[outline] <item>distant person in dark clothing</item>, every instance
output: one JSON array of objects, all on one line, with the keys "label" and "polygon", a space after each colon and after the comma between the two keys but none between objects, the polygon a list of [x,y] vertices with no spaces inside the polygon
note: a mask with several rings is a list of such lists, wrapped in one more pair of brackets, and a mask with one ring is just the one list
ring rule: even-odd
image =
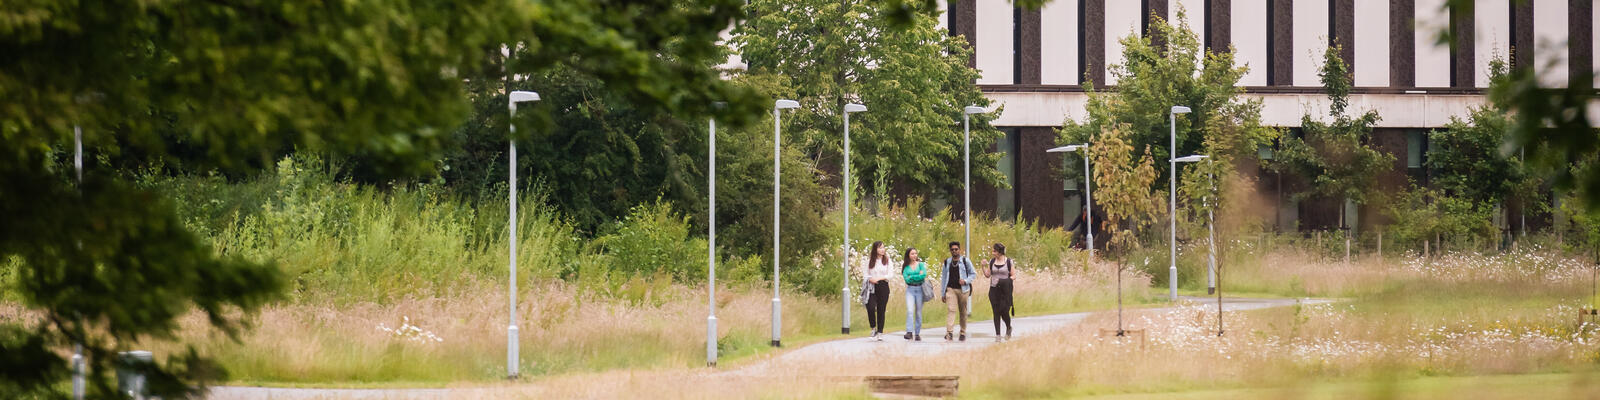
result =
[{"label": "distant person in dark clothing", "polygon": [[[1074,243],[1074,248],[1083,249],[1090,247],[1088,243],[1088,229],[1093,229],[1086,219],[1088,213],[1080,212],[1080,215],[1068,226],[1067,230],[1072,233],[1075,239]],[[1098,211],[1093,213],[1096,220],[1101,220],[1101,215]]]}]

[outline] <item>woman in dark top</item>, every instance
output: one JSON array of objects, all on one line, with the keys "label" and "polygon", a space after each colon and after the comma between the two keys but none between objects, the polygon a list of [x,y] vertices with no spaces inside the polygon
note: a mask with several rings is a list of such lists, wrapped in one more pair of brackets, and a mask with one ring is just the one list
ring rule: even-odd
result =
[{"label": "woman in dark top", "polygon": [[[988,294],[994,316],[994,323],[997,341],[1009,340],[1012,335],[1011,317],[1014,313],[1013,298],[1013,280],[1016,275],[1013,262],[1005,253],[1005,245],[998,243],[994,243],[992,253],[992,258],[988,261],[983,269],[984,275],[989,278],[991,287]],[[1003,321],[1005,328],[1005,334],[1001,336],[1001,325]]]}]

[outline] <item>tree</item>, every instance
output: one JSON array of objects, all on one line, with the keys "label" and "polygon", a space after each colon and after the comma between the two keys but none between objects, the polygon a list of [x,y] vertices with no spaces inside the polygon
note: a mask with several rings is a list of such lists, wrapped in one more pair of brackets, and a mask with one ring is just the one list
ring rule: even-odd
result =
[{"label": "tree", "polygon": [[[1249,215],[1245,210],[1250,196],[1228,196],[1250,186],[1252,178],[1240,175],[1238,165],[1253,157],[1258,146],[1268,144],[1278,133],[1260,122],[1261,101],[1244,99],[1237,83],[1248,67],[1235,65],[1232,52],[1205,52],[1195,34],[1185,22],[1187,12],[1179,10],[1179,24],[1170,23],[1159,16],[1152,16],[1151,35],[1166,38],[1165,46],[1153,45],[1151,38],[1132,35],[1120,39],[1124,46],[1123,62],[1109,69],[1119,82],[1113,91],[1097,91],[1091,82],[1085,83],[1089,93],[1086,119],[1081,122],[1069,119],[1063,122],[1058,141],[1062,144],[1089,143],[1100,147],[1100,134],[1114,127],[1125,132],[1130,143],[1158,143],[1162,145],[1132,148],[1135,157],[1164,161],[1171,155],[1207,154],[1208,162],[1186,167],[1179,195],[1186,201],[1184,225],[1192,231],[1205,229],[1203,196],[1221,200],[1224,215]],[[1159,203],[1164,205],[1169,171],[1163,166],[1145,189],[1153,193]],[[1168,114],[1173,104],[1191,107],[1192,113],[1176,116],[1177,150],[1173,151],[1167,144],[1172,133]],[[1226,218],[1220,226],[1226,231],[1239,229],[1246,225],[1242,218]],[[1063,172],[1069,176],[1077,176],[1076,165],[1066,165]],[[1103,188],[1095,188],[1096,200],[1101,200]]]},{"label": "tree", "polygon": [[[1119,40],[1124,45],[1123,63],[1110,66],[1109,72],[1118,79],[1113,91],[1100,91],[1090,82],[1085,83],[1089,96],[1085,121],[1065,120],[1060,133],[1059,143],[1080,143],[1091,141],[1094,135],[1116,125],[1124,125],[1133,143],[1168,143],[1171,130],[1168,114],[1173,105],[1189,106],[1193,112],[1177,116],[1177,151],[1164,145],[1135,150],[1136,157],[1148,155],[1155,160],[1165,160],[1173,155],[1206,154],[1230,167],[1234,161],[1253,155],[1259,145],[1267,144],[1277,135],[1276,131],[1260,123],[1261,101],[1244,99],[1237,83],[1248,68],[1235,65],[1232,52],[1215,53],[1203,51],[1197,36],[1185,22],[1175,25],[1153,14],[1150,29],[1153,35],[1167,39],[1164,47],[1153,44],[1150,37],[1131,35]],[[1162,169],[1150,190],[1164,190],[1168,171]],[[1187,14],[1180,9],[1179,18],[1182,22]]]},{"label": "tree", "polygon": [[[1348,67],[1339,56],[1339,46],[1329,46],[1324,53],[1324,63],[1319,74],[1329,99],[1329,121],[1325,122],[1308,115],[1302,117],[1303,136],[1292,136],[1283,138],[1274,163],[1268,165],[1276,170],[1292,173],[1310,180],[1309,187],[1293,195],[1297,200],[1317,196],[1344,200],[1357,204],[1366,204],[1375,190],[1374,182],[1378,174],[1389,168],[1393,160],[1391,156],[1370,147],[1372,127],[1380,118],[1376,111],[1370,110],[1354,118],[1346,112],[1351,85],[1351,77]],[[1341,227],[1349,226],[1344,212],[1340,212],[1339,222]]]},{"label": "tree", "polygon": [[[989,104],[973,82],[979,74],[966,65],[971,53],[963,37],[946,35],[932,15],[919,14],[902,26],[896,23],[891,10],[878,2],[861,0],[758,0],[749,2],[750,18],[734,30],[730,42],[749,65],[750,75],[781,74],[803,109],[784,117],[786,139],[820,165],[834,166],[842,164],[842,106],[853,101],[867,105],[872,111],[852,116],[852,173],[867,177],[885,176],[888,184],[924,192],[961,187],[961,169],[951,167],[962,162],[961,112],[964,106]],[[1001,134],[987,125],[994,115],[973,115],[973,172],[975,179],[1002,182],[996,166],[1000,155],[984,152]]]},{"label": "tree", "polygon": [[[658,199],[679,205],[681,210],[704,209],[704,165],[706,121],[687,121],[655,108],[643,107],[606,88],[607,83],[569,67],[559,67],[531,75],[514,86],[540,93],[541,102],[562,107],[548,107],[550,121],[535,121],[548,129],[532,129],[525,140],[533,145],[519,146],[518,166],[525,185],[538,185],[547,194],[546,201],[570,218],[578,229],[595,235],[605,223],[629,214],[631,207]],[[452,133],[453,145],[444,161],[439,175],[461,192],[503,197],[508,155],[503,131],[506,109],[500,85],[482,85],[473,88],[475,120]]]},{"label": "tree", "polygon": [[[84,1],[80,2],[27,1],[0,5],[0,82],[0,190],[0,259],[11,260],[18,283],[6,289],[39,314],[39,319],[0,322],[0,398],[52,394],[68,376],[64,353],[80,343],[88,356],[94,396],[114,396],[109,378],[115,351],[145,338],[171,338],[175,317],[197,307],[221,331],[236,335],[249,313],[274,297],[284,284],[273,266],[218,256],[179,223],[167,201],[122,181],[116,174],[90,169],[76,185],[65,158],[75,127],[82,126],[89,154],[135,153],[196,168],[247,171],[268,165],[287,148],[359,157],[381,174],[401,176],[430,172],[449,141],[446,135],[468,117],[467,84],[533,76],[562,65],[605,82],[604,89],[641,107],[690,116],[713,115],[712,102],[727,102],[721,118],[733,125],[752,122],[764,107],[751,90],[723,80],[709,65],[723,54],[716,33],[731,23],[741,4],[736,0],[532,2],[502,0],[472,3],[358,0],[327,4],[317,1],[176,0],[161,2]],[[146,368],[153,394],[166,398],[189,397],[219,371],[192,351]],[[550,121],[546,105],[521,115],[531,121]],[[522,129],[525,142],[535,129]]]},{"label": "tree", "polygon": [[1413,243],[1441,238],[1492,237],[1494,231],[1490,206],[1463,196],[1451,196],[1440,190],[1413,185],[1409,190],[1397,193],[1387,206],[1387,212],[1395,219],[1389,230],[1397,242]]},{"label": "tree", "polygon": [[1114,254],[1126,254],[1140,247],[1138,232],[1151,224],[1158,207],[1158,196],[1147,188],[1156,181],[1157,173],[1147,147],[1144,155],[1136,155],[1132,133],[1126,129],[1126,124],[1111,127],[1095,137],[1094,145],[1089,152],[1095,167],[1092,171],[1096,188],[1096,204],[1104,209],[1105,216],[1101,221],[1103,229],[1111,234],[1109,250]]},{"label": "tree", "polygon": [[[741,128],[724,130],[719,124],[718,141],[718,219],[719,244],[726,246],[735,254],[766,257],[772,253],[772,191],[773,137],[770,108],[764,121]],[[779,157],[782,164],[780,217],[782,238],[780,264],[784,266],[785,282],[804,282],[787,276],[808,269],[799,267],[813,265],[812,257],[827,244],[827,233],[834,230],[833,221],[826,218],[826,199],[833,193],[819,182],[814,162],[794,146],[785,145]],[[786,98],[794,95],[784,77],[771,75],[743,75],[734,80],[755,89],[765,98]],[[782,119],[787,132],[790,128],[788,114]],[[770,279],[770,268],[760,268],[761,273]]]},{"label": "tree", "polygon": [[[1149,226],[1159,201],[1148,188],[1155,180],[1157,174],[1147,146],[1142,157],[1134,154],[1135,147],[1131,140],[1134,135],[1130,134],[1125,125],[1115,125],[1097,135],[1095,143],[1086,156],[1091,157],[1096,168],[1092,171],[1093,180],[1098,189],[1097,204],[1104,212],[1104,218],[1100,220],[1103,230],[1111,234],[1106,252],[1117,260],[1118,310],[1118,335],[1122,335],[1121,314],[1121,278],[1131,261],[1127,257],[1140,248],[1139,233]],[[1150,264],[1147,258],[1143,265]]]},{"label": "tree", "polygon": [[[1467,120],[1454,116],[1443,130],[1436,130],[1431,133],[1427,164],[1434,174],[1431,184],[1442,191],[1444,195],[1467,200],[1485,209],[1490,209],[1509,201],[1520,203],[1525,208],[1543,209],[1542,180],[1530,173],[1524,165],[1521,154],[1502,154],[1500,148],[1511,125],[1516,122],[1503,103],[1492,102],[1471,108]],[[1497,57],[1490,62],[1491,88],[1506,84],[1508,65]]]},{"label": "tree", "polygon": [[[1534,65],[1517,65],[1496,85],[1490,85],[1489,100],[1516,117],[1509,126],[1499,150],[1503,157],[1522,156],[1529,173],[1545,178],[1555,191],[1576,201],[1580,206],[1562,208],[1583,209],[1588,213],[1600,212],[1600,134],[1590,119],[1589,106],[1594,95],[1595,72],[1587,70],[1574,70],[1569,73],[1566,87],[1554,88],[1543,84]],[[1439,11],[1471,15],[1476,3],[1468,0],[1447,0]],[[1436,44],[1448,44],[1454,42],[1450,29],[1442,29],[1436,33]],[[1535,60],[1534,64],[1542,63],[1548,67],[1566,63],[1566,59],[1551,57],[1544,60]]]}]

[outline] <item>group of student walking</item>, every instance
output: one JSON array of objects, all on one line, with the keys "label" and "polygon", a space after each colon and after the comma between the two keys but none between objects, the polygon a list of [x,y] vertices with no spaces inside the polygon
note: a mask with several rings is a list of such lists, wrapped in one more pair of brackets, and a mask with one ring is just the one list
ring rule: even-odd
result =
[{"label": "group of student walking", "polygon": [[[947,309],[945,341],[967,339],[967,318],[970,313],[969,298],[979,270],[987,279],[990,287],[988,297],[993,311],[996,341],[1009,340],[1012,334],[1011,319],[1014,313],[1013,300],[1013,280],[1016,274],[1012,260],[1006,256],[1005,246],[996,242],[992,247],[991,257],[979,269],[967,258],[960,242],[949,242],[948,247],[950,256],[940,265],[939,278],[930,277],[930,270],[915,248],[908,248],[897,270],[882,242],[873,242],[868,258],[865,283],[862,291],[872,338],[881,342],[885,323],[885,312],[890,295],[889,280],[898,275],[906,285],[905,296],[907,311],[905,340],[921,341],[923,304],[933,298],[933,292],[937,290]],[[1006,331],[1001,335],[1002,322]],[[954,330],[958,320],[960,329]]]}]

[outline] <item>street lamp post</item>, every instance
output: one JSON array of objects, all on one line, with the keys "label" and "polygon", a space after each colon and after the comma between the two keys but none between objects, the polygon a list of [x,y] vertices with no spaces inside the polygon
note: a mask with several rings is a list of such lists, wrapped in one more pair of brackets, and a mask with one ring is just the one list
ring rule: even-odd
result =
[{"label": "street lamp post", "polygon": [[1175,118],[1176,114],[1190,113],[1191,109],[1185,106],[1172,106],[1169,113],[1170,136],[1169,157],[1169,172],[1170,176],[1169,187],[1169,243],[1171,247],[1169,258],[1169,301],[1177,301],[1176,239],[1175,207],[1176,179],[1176,165],[1177,161],[1175,157],[1177,151],[1175,135],[1176,129]]},{"label": "street lamp post", "polygon": [[781,99],[776,101],[773,112],[774,124],[774,133],[773,222],[773,274],[772,278],[773,284],[771,339],[770,346],[775,347],[781,347],[781,302],[779,293],[780,235],[780,216],[781,136],[781,110],[799,108],[799,102],[792,100]]},{"label": "street lamp post", "polygon": [[707,335],[706,349],[707,353],[707,366],[712,367],[716,365],[718,356],[717,347],[717,320],[715,314],[716,309],[715,286],[715,243],[716,209],[715,205],[716,159],[716,124],[714,118],[709,120],[708,147],[708,280],[708,302]]},{"label": "street lamp post", "polygon": [[510,241],[509,246],[509,314],[507,360],[508,379],[516,379],[519,374],[518,358],[519,354],[519,333],[517,323],[517,230],[517,201],[516,166],[517,158],[515,142],[515,130],[514,117],[519,102],[528,102],[539,101],[540,97],[537,93],[528,91],[512,91],[509,97],[509,111],[512,118],[508,123],[511,135],[509,141],[509,217],[508,221]]},{"label": "street lamp post", "polygon": [[843,149],[843,164],[842,185],[844,196],[843,259],[842,263],[843,275],[842,300],[842,315],[841,334],[850,334],[850,297],[849,262],[851,250],[849,230],[850,226],[851,199],[852,191],[851,181],[850,146],[850,114],[854,112],[862,112],[867,111],[866,106],[859,104],[851,103],[845,105],[843,109],[843,130],[844,134]]},{"label": "street lamp post", "polygon": [[984,108],[976,106],[966,106],[963,110],[964,148],[963,152],[964,162],[964,170],[963,174],[964,188],[963,210],[964,239],[962,249],[970,251],[970,239],[971,235],[970,222],[971,209],[970,204],[970,118],[971,114],[978,114],[986,112]]},{"label": "street lamp post", "polygon": [[[1207,210],[1208,218],[1207,220],[1209,249],[1208,256],[1208,294],[1215,294],[1218,290],[1218,281],[1216,255],[1214,212],[1218,200],[1213,196],[1209,195],[1205,197],[1204,204]],[[1209,173],[1206,175],[1210,181],[1212,191],[1215,192],[1216,188],[1214,176]]]},{"label": "street lamp post", "polygon": [[[963,178],[964,184],[963,215],[964,237],[962,244],[962,249],[970,253],[971,249],[970,245],[971,237],[970,217],[971,213],[970,200],[970,190],[971,186],[970,173],[970,115],[975,114],[986,113],[985,109],[977,106],[965,106],[963,110],[964,148],[963,152],[964,160],[964,167]],[[972,302],[969,301],[964,312],[970,317]]]},{"label": "street lamp post", "polygon": [[[77,400],[83,400],[86,390],[86,360],[83,354],[82,342],[74,342],[74,351],[71,361],[71,366],[73,370],[72,387],[72,399]],[[74,125],[74,164],[80,196],[82,191],[82,128]]]},{"label": "street lamp post", "polygon": [[[1170,278],[1170,300],[1176,301],[1177,297],[1176,290],[1177,283],[1176,282],[1177,276],[1175,264],[1175,256],[1176,252],[1175,239],[1175,195],[1174,193],[1169,204],[1169,212],[1173,216],[1173,220],[1171,241],[1172,263],[1169,268]],[[1205,155],[1191,155],[1183,157],[1171,159],[1173,167],[1172,173],[1174,177],[1176,176],[1176,163],[1183,163],[1197,162],[1209,157]],[[1175,194],[1175,178],[1173,180],[1173,189]]]},{"label": "street lamp post", "polygon": [[1083,154],[1085,182],[1085,205],[1084,212],[1088,255],[1090,260],[1093,260],[1094,247],[1095,243],[1093,233],[1092,206],[1092,194],[1090,168],[1090,160],[1088,152],[1089,143],[1079,144],[1053,148],[1046,151],[1050,153],[1069,152],[1075,152],[1079,150],[1084,150]]}]

